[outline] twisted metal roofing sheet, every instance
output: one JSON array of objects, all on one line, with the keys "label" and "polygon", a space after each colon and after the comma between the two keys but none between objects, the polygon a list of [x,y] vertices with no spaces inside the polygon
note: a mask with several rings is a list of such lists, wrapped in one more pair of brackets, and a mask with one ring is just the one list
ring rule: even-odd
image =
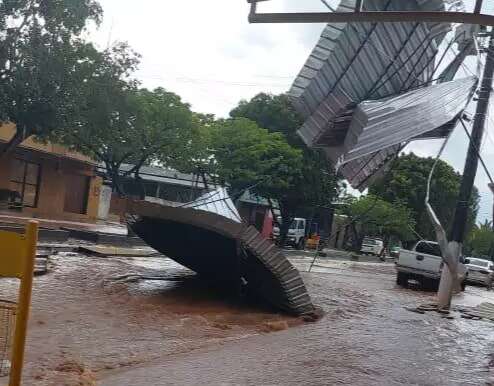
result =
[{"label": "twisted metal roofing sheet", "polygon": [[[362,101],[381,99],[404,93],[411,89],[430,84],[436,71],[436,58],[440,44],[451,28],[448,23],[383,23],[329,24],[324,30],[319,41],[293,85],[289,94],[294,105],[306,120],[298,133],[308,146],[323,147],[330,160],[337,166],[353,187],[365,188],[371,176],[393,159],[409,139],[409,135],[403,135],[403,141],[398,143],[399,136],[394,135],[392,141],[380,138],[380,145],[373,149],[369,137],[366,150],[354,153],[355,157],[348,157],[347,153],[359,142],[358,133],[348,137],[348,132],[355,110]],[[365,10],[423,11],[439,11],[445,9],[445,0],[365,0]],[[338,12],[353,11],[356,0],[341,0]],[[437,126],[431,125],[430,129],[440,133]],[[464,93],[469,94],[469,87],[465,86]],[[361,122],[361,128],[367,127]],[[365,157],[356,159],[357,155]]]},{"label": "twisted metal roofing sheet", "polygon": [[349,161],[386,148],[390,146],[399,144],[436,129],[453,121],[463,112],[470,100],[477,82],[477,77],[469,77],[454,81],[442,83],[381,100],[365,101],[358,106],[354,114],[345,142],[345,148],[349,150],[345,156],[345,161]]}]

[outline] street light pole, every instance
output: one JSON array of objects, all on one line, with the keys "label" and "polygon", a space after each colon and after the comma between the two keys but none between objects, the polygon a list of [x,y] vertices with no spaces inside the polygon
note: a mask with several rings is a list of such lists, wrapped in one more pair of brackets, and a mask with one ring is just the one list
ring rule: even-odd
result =
[{"label": "street light pole", "polygon": [[454,287],[456,280],[454,279],[457,274],[458,263],[465,237],[470,202],[478,167],[479,159],[478,148],[480,150],[485,127],[486,117],[488,111],[489,103],[494,73],[494,27],[490,33],[487,55],[483,76],[481,83],[473,126],[459,194],[454,218],[449,241],[449,256],[445,257],[448,264],[443,269],[438,295],[438,304],[439,308],[449,308]]}]

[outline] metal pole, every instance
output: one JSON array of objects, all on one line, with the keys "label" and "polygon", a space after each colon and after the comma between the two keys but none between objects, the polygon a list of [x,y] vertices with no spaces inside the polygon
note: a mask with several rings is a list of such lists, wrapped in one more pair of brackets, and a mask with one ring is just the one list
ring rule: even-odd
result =
[{"label": "metal pole", "polygon": [[462,180],[454,219],[450,237],[450,241],[453,241],[462,244],[465,237],[469,206],[479,161],[479,157],[476,149],[480,149],[484,132],[486,117],[488,110],[494,72],[494,27],[490,34],[489,45],[484,72],[479,93],[479,97],[469,146]]},{"label": "metal pole", "polygon": [[476,110],[471,137],[466,160],[456,209],[450,236],[449,241],[446,246],[442,246],[443,258],[447,264],[443,268],[438,293],[438,308],[446,310],[450,308],[453,291],[458,288],[458,265],[460,257],[462,253],[462,248],[465,237],[469,206],[479,162],[479,158],[478,149],[480,149],[485,126],[486,116],[488,109],[494,71],[494,29],[492,29],[490,35],[488,52],[479,94],[479,98]]},{"label": "metal pole", "polygon": [[[494,195],[494,183],[491,183],[490,182],[489,187]],[[492,222],[494,228],[494,205],[493,207],[493,217]]]},{"label": "metal pole", "polygon": [[285,13],[258,13],[253,9],[249,16],[249,23],[341,23],[364,22],[422,22],[445,23],[455,23],[494,26],[494,16],[489,14],[465,12],[417,11],[385,11],[337,12]]}]

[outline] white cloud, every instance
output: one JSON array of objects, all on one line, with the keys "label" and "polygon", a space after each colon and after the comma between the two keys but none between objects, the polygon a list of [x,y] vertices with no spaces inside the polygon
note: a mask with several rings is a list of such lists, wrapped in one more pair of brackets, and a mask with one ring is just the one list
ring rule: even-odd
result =
[{"label": "white cloud", "polygon": [[104,24],[94,36],[101,47],[107,46],[108,41],[128,41],[143,57],[138,76],[146,87],[162,86],[181,95],[196,111],[213,113],[224,117],[243,98],[250,98],[262,90],[277,93],[287,91],[294,77],[298,72],[317,39],[322,27],[310,26],[310,33],[302,26],[283,25],[249,24],[247,20],[249,8],[246,1],[219,0],[213,1],[169,1],[141,0],[137,8],[135,2],[128,0],[101,0],[105,15]]}]

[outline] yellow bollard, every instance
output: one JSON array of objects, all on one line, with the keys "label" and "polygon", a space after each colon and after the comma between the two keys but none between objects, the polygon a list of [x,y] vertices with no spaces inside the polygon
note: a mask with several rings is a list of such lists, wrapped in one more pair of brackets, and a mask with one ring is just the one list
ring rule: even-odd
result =
[{"label": "yellow bollard", "polygon": [[0,232],[0,277],[12,277],[20,279],[20,284],[14,334],[9,386],[20,386],[22,373],[28,321],[31,299],[38,233],[38,223],[34,221],[30,221],[27,226],[25,235],[19,235],[15,233],[7,232]]}]

